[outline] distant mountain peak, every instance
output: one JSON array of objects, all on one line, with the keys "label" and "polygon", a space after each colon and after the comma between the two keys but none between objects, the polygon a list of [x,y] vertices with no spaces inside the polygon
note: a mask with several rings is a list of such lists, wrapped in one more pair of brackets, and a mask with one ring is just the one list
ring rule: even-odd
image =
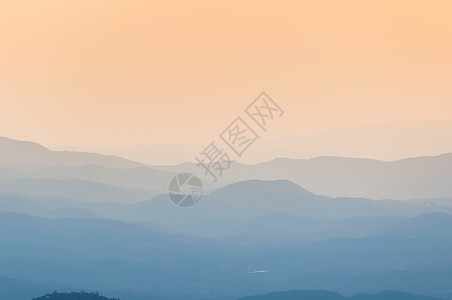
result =
[{"label": "distant mountain peak", "polygon": [[314,194],[291,181],[286,179],[274,180],[258,180],[255,179],[251,180],[245,180],[234,183],[221,188],[211,194],[217,194],[242,193],[279,193],[283,191],[288,194],[295,194],[303,196],[315,196]]}]

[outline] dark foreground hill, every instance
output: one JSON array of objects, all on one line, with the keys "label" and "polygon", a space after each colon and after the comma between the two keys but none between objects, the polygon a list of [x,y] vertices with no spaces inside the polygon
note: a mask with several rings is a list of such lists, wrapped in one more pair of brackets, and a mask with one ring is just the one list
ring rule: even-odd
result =
[{"label": "dark foreground hill", "polygon": [[41,297],[35,298],[32,300],[118,300],[120,299],[111,298],[107,298],[98,294],[99,293],[90,293],[82,292],[78,293],[74,292],[70,293],[59,293],[55,292],[51,294],[47,294]]},{"label": "dark foreground hill", "polygon": [[[359,294],[348,297],[345,297],[337,293],[323,290],[293,290],[295,291],[273,292],[267,294],[243,297],[238,300],[437,300],[439,299],[430,297],[392,291],[386,291],[375,295],[367,294]],[[66,293],[60,293],[54,292],[51,294],[47,294],[41,297],[35,298],[32,300],[120,300],[115,298],[109,298],[102,296],[97,293],[76,292]]]},{"label": "dark foreground hill", "polygon": [[376,295],[364,294],[359,294],[349,297],[345,297],[337,293],[326,291],[305,290],[307,291],[296,291],[278,292],[274,292],[262,295],[250,296],[240,298],[240,300],[435,300],[439,299],[425,296],[421,296],[393,291],[387,291],[380,293]]}]

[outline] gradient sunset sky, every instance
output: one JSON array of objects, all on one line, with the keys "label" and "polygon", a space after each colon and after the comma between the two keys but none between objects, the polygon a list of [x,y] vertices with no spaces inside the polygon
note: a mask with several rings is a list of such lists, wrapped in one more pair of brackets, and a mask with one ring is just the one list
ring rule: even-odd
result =
[{"label": "gradient sunset sky", "polygon": [[285,110],[285,116],[271,126],[267,137],[281,137],[287,135],[309,135],[340,127],[368,125],[384,121],[429,119],[452,120],[452,1],[172,1],[60,0],[24,1],[3,1],[0,5],[0,135],[18,139],[31,140],[50,146],[64,146],[119,147],[170,142],[198,142],[215,138],[263,89]]}]

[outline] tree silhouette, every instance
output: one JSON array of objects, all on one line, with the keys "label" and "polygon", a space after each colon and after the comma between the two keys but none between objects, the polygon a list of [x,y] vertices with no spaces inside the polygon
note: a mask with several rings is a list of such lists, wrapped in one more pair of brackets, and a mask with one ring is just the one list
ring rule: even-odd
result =
[{"label": "tree silhouette", "polygon": [[90,293],[85,292],[81,292],[62,293],[54,292],[51,294],[47,294],[43,296],[36,298],[32,299],[35,300],[118,300],[120,299],[112,298],[107,298],[103,296],[99,295],[99,293],[98,292]]}]

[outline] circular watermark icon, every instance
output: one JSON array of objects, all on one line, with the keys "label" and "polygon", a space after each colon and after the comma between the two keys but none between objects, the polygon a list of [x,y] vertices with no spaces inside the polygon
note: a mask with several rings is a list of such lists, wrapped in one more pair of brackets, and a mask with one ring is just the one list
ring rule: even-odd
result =
[{"label": "circular watermark icon", "polygon": [[169,185],[168,192],[169,196],[173,203],[179,206],[184,207],[188,207],[192,206],[198,202],[202,196],[203,192],[203,188],[201,180],[195,175],[191,173],[179,173],[171,180]]}]

